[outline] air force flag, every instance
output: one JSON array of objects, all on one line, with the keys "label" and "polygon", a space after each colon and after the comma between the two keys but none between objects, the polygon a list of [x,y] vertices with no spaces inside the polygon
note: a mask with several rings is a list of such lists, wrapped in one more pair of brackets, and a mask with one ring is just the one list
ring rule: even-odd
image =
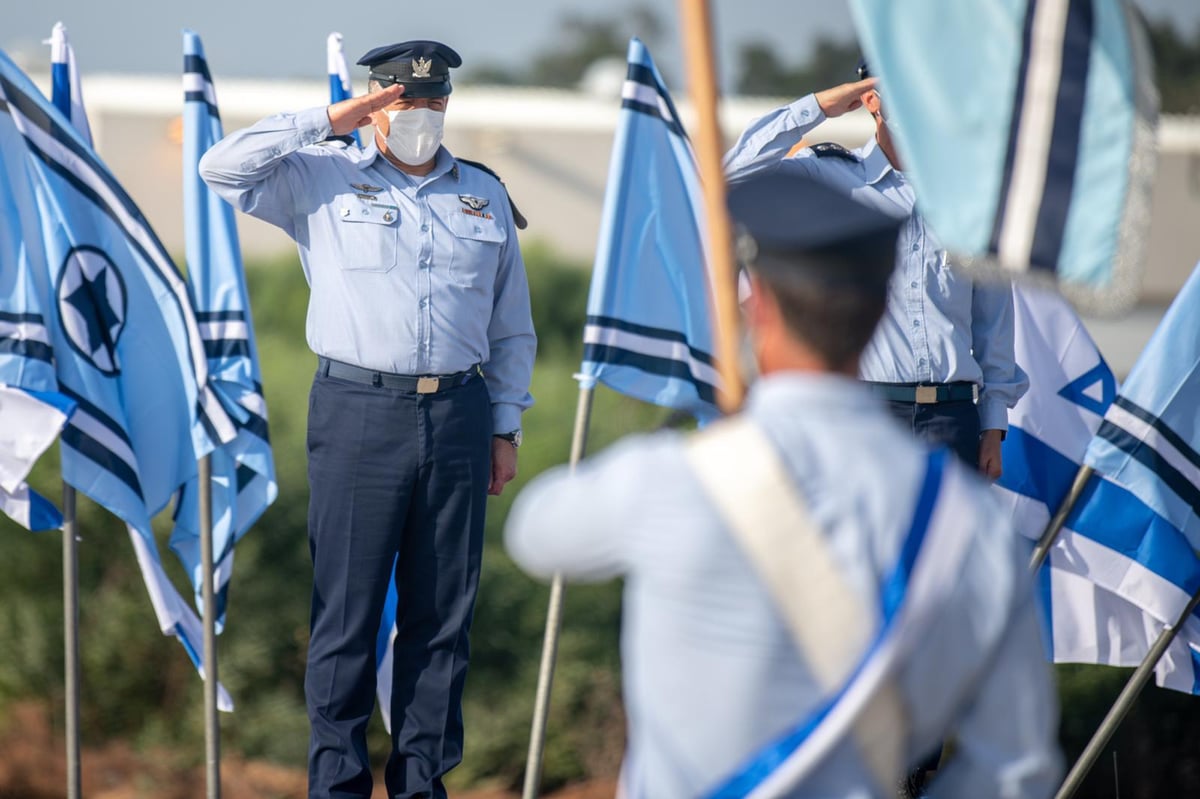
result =
[{"label": "air force flag", "polygon": [[873,73],[880,77],[884,114],[896,121],[900,149],[925,216],[949,251],[994,260],[1007,270],[1055,275],[1071,299],[1098,306],[1124,306],[1134,301],[1148,219],[1157,105],[1146,44],[1132,5],[1124,0],[977,0],[969,2],[854,0],[855,21]]},{"label": "air force flag", "polygon": [[[16,199],[15,212],[0,217],[0,240],[19,241],[44,315],[42,321],[53,352],[58,389],[77,405],[61,436],[63,479],[126,522],[139,556],[158,557],[150,520],[196,472],[196,458],[212,449],[212,442],[231,439],[235,428],[208,385],[208,364],[185,282],[135,204],[66,118],[48,102],[6,56],[0,52],[0,180]],[[162,631],[177,636],[195,662],[201,639],[193,637],[195,613],[181,615],[176,604],[155,599],[177,594],[159,567],[160,583],[144,571]],[[232,706],[225,694],[221,705]]]},{"label": "air force flag", "polygon": [[[1091,476],[1041,570],[1040,582],[1051,635],[1051,652],[1055,661],[1120,666],[1139,664],[1162,629],[1175,621],[1200,583],[1200,562],[1181,533],[1134,494],[1098,475]],[[1092,439],[1117,399],[1115,378],[1070,306],[1058,295],[1028,286],[1014,289],[1017,361],[1030,376],[1030,389],[1013,410],[1003,452],[1004,473],[996,487],[1011,504],[1016,528],[1029,537],[1037,539],[1066,497]],[[1195,693],[1200,670],[1189,642],[1200,643],[1200,627],[1194,623],[1173,644],[1157,667],[1158,685]]]},{"label": "air force flag", "polygon": [[621,115],[615,139],[587,310],[582,378],[586,386],[599,381],[620,392],[646,401],[689,412],[702,421],[716,417],[715,392],[719,377],[714,366],[709,276],[702,235],[702,203],[699,179],[691,147],[670,97],[648,51],[638,39],[630,41]]},{"label": "air force flag", "polygon": [[[278,495],[252,321],[233,209],[209,189],[198,175],[199,159],[223,135],[216,96],[199,35],[184,31],[184,205],[188,274],[201,336],[208,361],[210,385],[235,423],[237,436],[212,451],[212,504],[218,630],[224,622],[234,545]],[[170,544],[190,574],[198,599],[203,575],[200,548],[198,482],[193,478],[183,490],[176,511],[176,525]]]}]

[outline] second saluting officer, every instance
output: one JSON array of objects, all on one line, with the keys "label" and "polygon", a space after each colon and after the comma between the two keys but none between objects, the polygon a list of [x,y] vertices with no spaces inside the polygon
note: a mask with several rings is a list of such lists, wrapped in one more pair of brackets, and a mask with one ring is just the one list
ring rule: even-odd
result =
[{"label": "second saluting officer", "polygon": [[[468,661],[468,633],[478,584],[487,493],[498,494],[515,475],[522,413],[533,403],[528,390],[536,347],[525,271],[514,227],[524,224],[498,179],[485,168],[457,159],[440,143],[450,87],[449,69],[462,64],[458,53],[439,42],[411,41],[370,50],[358,63],[370,68],[369,94],[332,105],[272,116],[231,135],[210,150],[199,166],[204,181],[238,209],[282,228],[295,240],[311,292],[307,318],[307,343],[320,358],[308,405],[309,542],[314,566],[310,642],[305,687],[311,726],[309,797],[369,797],[373,789],[364,731],[374,706],[377,631],[394,565],[398,603],[391,706],[392,749],[385,774],[389,797],[445,797],[442,777],[462,759],[461,701]],[[361,150],[321,142],[373,123],[376,137]]]}]

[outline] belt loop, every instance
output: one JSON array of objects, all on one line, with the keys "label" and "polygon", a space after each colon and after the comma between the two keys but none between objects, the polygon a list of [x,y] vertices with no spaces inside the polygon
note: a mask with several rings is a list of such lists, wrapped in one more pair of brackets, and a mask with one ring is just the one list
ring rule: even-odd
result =
[{"label": "belt loop", "polygon": [[328,377],[330,363],[329,359],[323,357],[319,357],[318,364],[318,375],[324,377]]},{"label": "belt loop", "polygon": [[379,388],[383,386],[382,374],[377,371],[372,373],[372,381],[371,385],[376,388]]}]

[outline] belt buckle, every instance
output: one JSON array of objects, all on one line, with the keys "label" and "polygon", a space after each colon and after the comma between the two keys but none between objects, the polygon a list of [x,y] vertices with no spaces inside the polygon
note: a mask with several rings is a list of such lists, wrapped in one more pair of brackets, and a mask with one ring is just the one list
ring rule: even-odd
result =
[{"label": "belt buckle", "polygon": [[440,379],[436,377],[418,377],[416,392],[419,394],[427,394],[436,393],[439,387]]},{"label": "belt buckle", "polygon": [[917,386],[915,390],[915,402],[918,404],[936,404],[938,401],[937,386]]}]

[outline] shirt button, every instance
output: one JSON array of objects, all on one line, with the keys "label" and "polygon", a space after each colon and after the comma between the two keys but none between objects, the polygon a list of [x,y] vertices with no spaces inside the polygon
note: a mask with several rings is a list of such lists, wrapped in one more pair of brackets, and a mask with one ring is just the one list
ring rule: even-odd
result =
[{"label": "shirt button", "polygon": [[919,244],[917,243],[913,243],[911,248],[913,252],[915,252],[919,250]]},{"label": "shirt button", "polygon": [[918,287],[918,283],[916,281],[912,281],[911,283],[910,281],[910,288],[916,289]]},{"label": "shirt button", "polygon": [[428,300],[423,298],[424,299],[421,299],[419,303],[419,307],[424,308],[428,305]]},{"label": "shirt button", "polygon": [[420,229],[423,232],[428,232],[429,228],[429,224],[423,224]]},{"label": "shirt button", "polygon": [[920,325],[920,321],[914,319],[913,322],[913,327],[919,327]]},{"label": "shirt button", "polygon": [[924,358],[920,358],[922,359],[919,359],[918,363],[920,366],[924,366],[926,364],[926,360]]}]

